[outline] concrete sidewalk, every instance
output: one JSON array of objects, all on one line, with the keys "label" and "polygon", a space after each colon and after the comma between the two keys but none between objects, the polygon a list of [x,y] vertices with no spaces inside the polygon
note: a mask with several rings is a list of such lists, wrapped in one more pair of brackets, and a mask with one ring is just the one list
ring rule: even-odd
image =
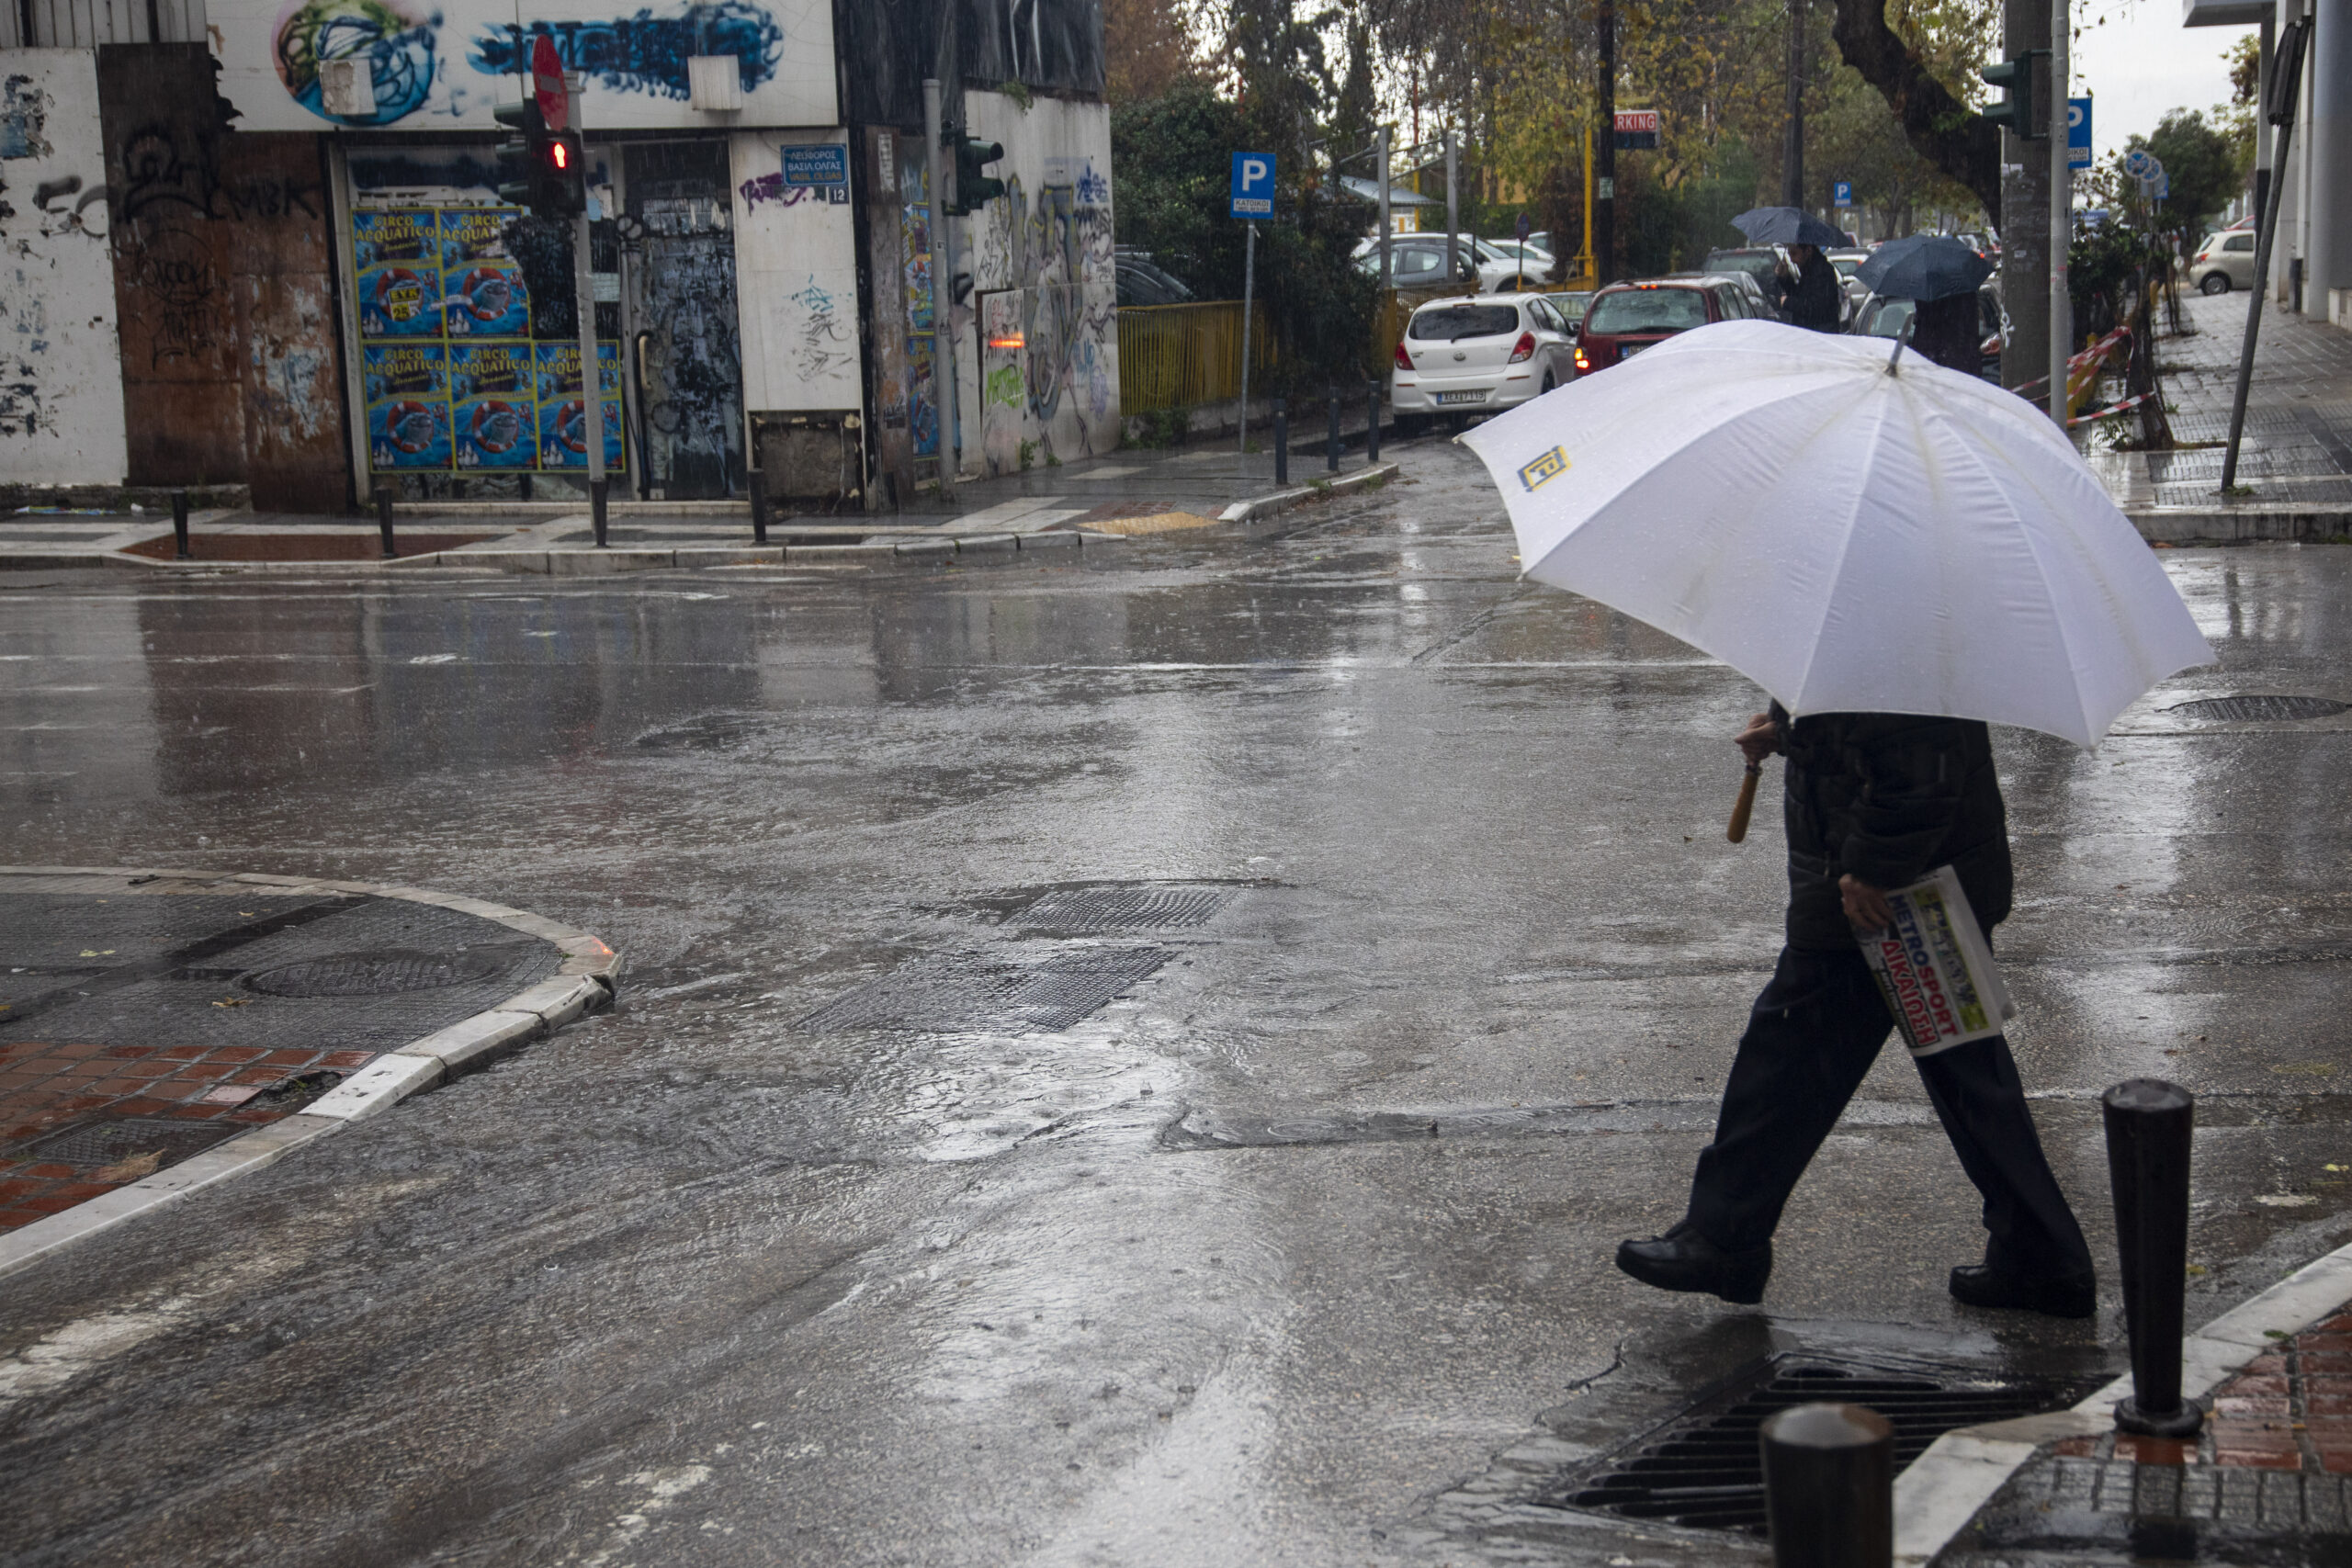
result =
[{"label": "concrete sidewalk", "polygon": [[2352,333],[2265,305],[2237,475],[2241,494],[2224,496],[2219,491],[2231,406],[2250,296],[2234,293],[2185,299],[2184,314],[2196,330],[2188,335],[2160,338],[2156,346],[2174,432],[2183,448],[2154,453],[2107,450],[2097,434],[2089,435],[2086,457],[2117,502],[2153,542],[2178,544],[2335,536],[2352,531]]},{"label": "concrete sidewalk", "polygon": [[208,1184],[270,1162],[302,1142],[363,1118],[609,1002],[620,960],[600,939],[514,909],[409,887],[198,872],[0,866],[0,1276]]}]

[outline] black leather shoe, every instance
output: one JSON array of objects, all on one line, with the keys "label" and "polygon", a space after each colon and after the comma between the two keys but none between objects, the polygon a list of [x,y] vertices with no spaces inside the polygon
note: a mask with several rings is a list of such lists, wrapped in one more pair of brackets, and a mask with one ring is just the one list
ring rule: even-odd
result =
[{"label": "black leather shoe", "polygon": [[2096,1281],[2090,1275],[2073,1278],[2038,1278],[2018,1276],[1998,1271],[1985,1264],[1954,1267],[1948,1281],[1951,1295],[1964,1304],[1988,1309],[2029,1311],[2063,1318],[2087,1318],[2096,1314]]},{"label": "black leather shoe", "polygon": [[1735,1252],[1719,1247],[1685,1220],[1657,1238],[1623,1241],[1616,1254],[1616,1267],[1639,1281],[1667,1291],[1710,1293],[1736,1305],[1759,1303],[1772,1266],[1770,1246]]}]

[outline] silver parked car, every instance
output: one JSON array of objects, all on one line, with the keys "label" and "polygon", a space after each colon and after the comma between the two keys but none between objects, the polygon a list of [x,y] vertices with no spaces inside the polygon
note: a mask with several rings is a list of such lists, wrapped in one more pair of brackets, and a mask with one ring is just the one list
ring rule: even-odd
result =
[{"label": "silver parked car", "polygon": [[2209,236],[2183,268],[2188,283],[2208,294],[2223,294],[2233,288],[2253,288],[2256,234],[2251,228],[2224,231]]},{"label": "silver parked car", "polygon": [[1544,296],[1530,291],[1430,302],[1416,310],[1394,353],[1390,400],[1400,434],[1417,433],[1439,413],[1464,416],[1517,406],[1573,378],[1575,335],[1567,321]]}]

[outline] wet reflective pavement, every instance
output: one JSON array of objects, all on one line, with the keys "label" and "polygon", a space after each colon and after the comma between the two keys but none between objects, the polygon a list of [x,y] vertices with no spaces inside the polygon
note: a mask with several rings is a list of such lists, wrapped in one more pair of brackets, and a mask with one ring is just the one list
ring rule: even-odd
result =
[{"label": "wet reflective pavement", "polygon": [[[1270,529],[1162,535],[1073,559],[848,574],[762,569],[520,585],[513,579],[154,582],[86,571],[0,579],[0,825],[9,863],[216,866],[410,884],[489,898],[594,930],[632,956],[619,1008],[0,1292],[0,1562],[1196,1564],[1734,1561],[1754,1545],[1637,1540],[1630,1524],[1499,1530],[1465,1503],[1510,1451],[1575,1461],[1670,1415],[1682,1394],[1764,1343],[1898,1346],[1981,1363],[2112,1371],[2121,1329],[2110,1268],[2093,1325],[1971,1313],[1943,1295],[1944,1271],[1981,1254],[1975,1201],[1899,1051],[1882,1062],[1792,1203],[1761,1311],[1645,1292],[1609,1266],[1614,1242],[1675,1219],[1742,1019],[1779,941],[1779,834],[1723,841],[1739,765],[1726,740],[1760,696],[1714,661],[1586,602],[1518,583],[1496,498],[1465,452],[1426,442],[1396,448],[1410,482],[1290,513]],[[2352,552],[2272,546],[2165,555],[2224,662],[2160,688],[2096,754],[2014,731],[1996,738],[2018,851],[2020,904],[2001,942],[2023,1014],[2012,1035],[2057,1168],[2103,1260],[2114,1255],[2096,1093],[2127,1076],[2169,1076],[2201,1095],[2192,1324],[2352,1235],[2352,1072],[2339,997],[2352,942],[2340,800],[2352,716],[2239,723],[2165,709],[2247,692],[2352,699]],[[1200,919],[1087,923],[1105,904]]]}]

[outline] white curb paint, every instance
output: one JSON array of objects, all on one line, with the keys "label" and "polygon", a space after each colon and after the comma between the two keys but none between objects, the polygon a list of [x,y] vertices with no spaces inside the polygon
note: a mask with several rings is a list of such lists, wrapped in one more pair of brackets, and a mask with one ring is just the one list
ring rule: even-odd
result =
[{"label": "white curb paint", "polygon": [[[1960,1533],[2005,1483],[2044,1445],[2072,1436],[2096,1436],[2112,1429],[2114,1404],[2132,1393],[2132,1379],[2126,1373],[2066,1412],[1955,1430],[1940,1438],[1897,1479],[1894,1489],[1895,1568],[1923,1568]],[[2256,1358],[2277,1348],[2272,1334],[2291,1335],[2352,1300],[2352,1244],[2313,1260],[2272,1287],[2213,1319],[2183,1341],[2183,1399],[2205,1398]]]},{"label": "white curb paint", "polygon": [[[91,878],[90,891],[136,897],[235,890],[239,886],[267,887],[281,897],[342,892],[422,903],[469,913],[548,941],[566,955],[558,972],[482,1012],[379,1056],[299,1112],[259,1126],[140,1180],[0,1236],[0,1278],[130,1219],[167,1207],[202,1189],[268,1165],[294,1148],[368,1117],[595,1010],[610,1005],[622,961],[620,954],[594,935],[529,913],[459,896],[400,886],[249,874],[114,867],[0,866],[0,877]],[[153,879],[131,887],[129,878]]]},{"label": "white curb paint", "polygon": [[1327,481],[1319,481],[1227,505],[1219,515],[1219,521],[1229,523],[1245,522],[1281,512],[1319,495],[1340,494],[1396,478],[1401,471],[1397,464],[1390,462],[1358,470]]}]

